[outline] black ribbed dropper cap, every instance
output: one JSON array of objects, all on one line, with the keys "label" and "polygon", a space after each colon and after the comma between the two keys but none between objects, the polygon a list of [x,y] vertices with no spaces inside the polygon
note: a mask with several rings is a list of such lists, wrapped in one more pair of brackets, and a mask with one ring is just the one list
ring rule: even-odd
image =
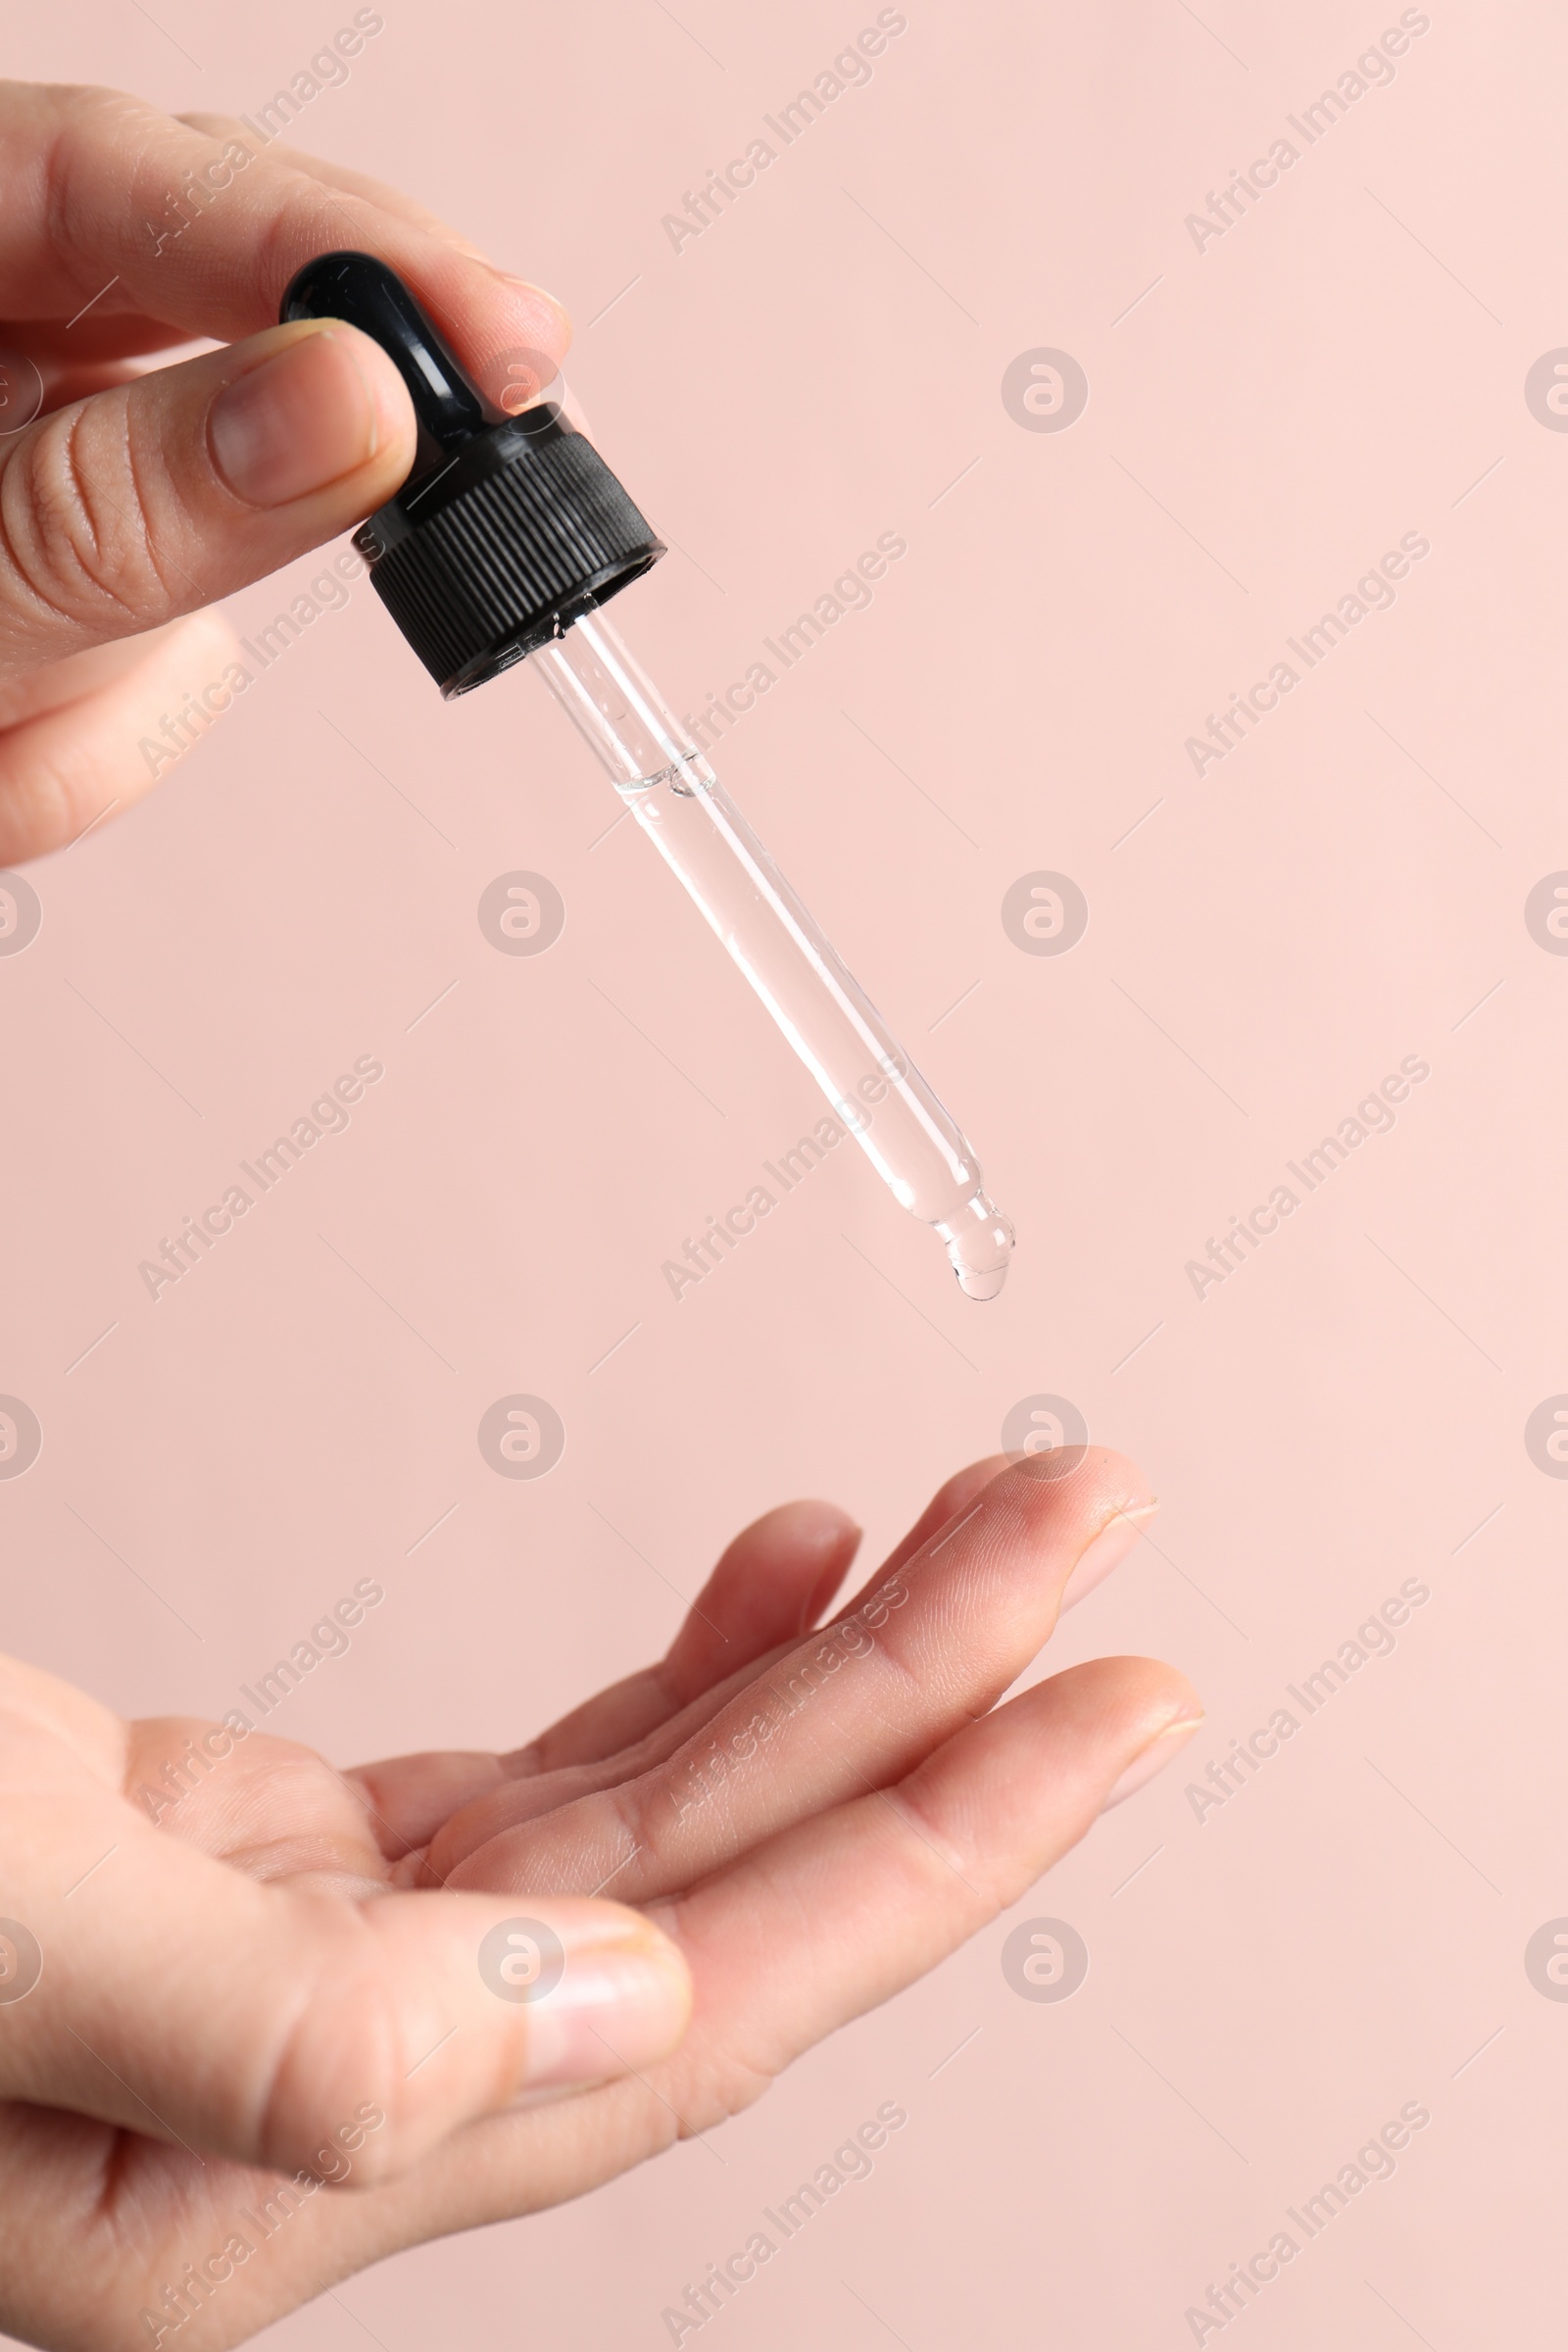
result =
[{"label": "black ribbed dropper cap", "polygon": [[514,663],[648,569],[665,549],[589,441],[549,402],[510,416],[480,394],[396,273],[369,254],[347,251],[320,255],[296,273],[282,298],[280,319],[337,318],[365,331],[388,353],[407,384],[419,428],[415,466],[396,497],[362,525],[353,542],[369,565],[371,584],[447,698],[464,693]]}]

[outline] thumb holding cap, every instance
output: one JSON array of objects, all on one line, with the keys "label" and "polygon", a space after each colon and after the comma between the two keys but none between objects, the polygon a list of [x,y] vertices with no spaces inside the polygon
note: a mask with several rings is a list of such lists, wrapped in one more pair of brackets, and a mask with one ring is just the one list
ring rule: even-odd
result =
[{"label": "thumb holding cap", "polygon": [[225,619],[202,610],[354,526],[399,488],[415,458],[413,408],[395,367],[368,337],[338,321],[295,322],[72,403],[0,442],[0,864],[17,862],[73,841],[110,808],[137,800],[189,743],[164,719],[198,694],[210,718],[232,698],[217,685],[239,653]]},{"label": "thumb holding cap", "polygon": [[111,388],[41,417],[0,447],[0,496],[8,521],[0,562],[0,669],[24,669],[157,626],[245,586],[354,524],[394,493],[414,462],[415,432],[411,404],[394,366],[367,336],[337,321],[301,321]]}]

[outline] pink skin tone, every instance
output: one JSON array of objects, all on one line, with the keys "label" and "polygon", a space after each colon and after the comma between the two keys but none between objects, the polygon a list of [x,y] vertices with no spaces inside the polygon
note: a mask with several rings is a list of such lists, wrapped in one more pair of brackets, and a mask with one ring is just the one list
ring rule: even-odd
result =
[{"label": "pink skin tone", "polygon": [[[1201,1712],[1179,1674],[1146,1658],[1097,1659],[1004,1696],[1046,1643],[1064,1604],[1135,1545],[1150,1500],[1130,1463],[1094,1448],[1070,1478],[1049,1483],[997,1459],[958,1473],[853,1598],[820,1624],[854,1559],[859,1530],[825,1502],[785,1504],[743,1533],[720,1559],[662,1661],[593,1697],[521,1750],[404,1756],[345,1774],[292,1743],[182,1720],[124,1725],[67,1685],[0,1660],[0,1817],[8,1908],[42,1947],[42,1975],[0,2011],[0,2328],[51,2346],[121,2346],[192,2257],[219,2253],[287,2175],[303,2194],[287,2225],[224,2277],[194,2342],[231,2344],[356,2269],[407,2244],[568,2198],[747,2105],[801,2051],[911,1982],[1012,1904],[1095,1821],[1180,1750]],[[521,1916],[563,1950],[560,1984],[536,2004],[501,1998],[476,1965],[485,1938]],[[185,1794],[148,1802],[171,1763],[182,1766]],[[613,1873],[617,1901],[587,1893]]]},{"label": "pink skin tone", "polygon": [[[239,2341],[357,2269],[408,2244],[569,2199],[747,2105],[803,2050],[906,1985],[1011,1906],[1096,1821],[1169,1760],[1201,1718],[1183,1677],[1147,1658],[1097,1659],[1005,1697],[1070,1607],[1127,1554],[1153,1505],[1134,1466],[1095,1447],[1066,1479],[992,1459],[953,1477],[863,1588],[824,1625],[860,1539],[832,1504],[787,1503],[735,1539],[663,1657],[507,1754],[416,1754],[343,1773],[301,1746],[194,1721],[126,1724],[65,1683],[0,1658],[0,2330],[68,2352],[172,2339],[206,2351]],[[61,847],[153,780],[138,746],[196,679],[220,677],[232,641],[206,605],[348,530],[397,489],[413,455],[409,403],[383,355],[343,325],[272,326],[281,286],[307,257],[348,243],[375,249],[399,269],[479,379],[519,347],[559,359],[568,335],[561,308],[397,193],[275,144],[253,157],[177,243],[156,256],[143,226],[186,173],[219,165],[238,127],[214,117],[176,122],[114,93],[0,85],[0,305],[46,386],[41,415],[0,443],[0,866]],[[561,1964],[543,1997],[517,2001],[481,1955],[521,1917]],[[288,2180],[286,2223],[264,2234],[252,2218]],[[224,348],[159,368],[157,356],[207,337]],[[174,1766],[183,1794],[148,1799]]]},{"label": "pink skin tone", "polygon": [[[23,352],[44,379],[43,413],[0,445],[0,867],[68,844],[110,808],[123,808],[169,769],[140,751],[191,692],[219,680],[238,650],[226,620],[203,608],[348,531],[398,488],[414,457],[413,410],[393,366],[369,339],[339,323],[275,324],[283,285],[308,257],[352,243],[380,253],[404,276],[483,385],[517,406],[520,384],[505,364],[520,348],[558,362],[570,338],[565,313],[547,293],[492,265],[457,233],[396,191],[275,143],[265,148],[223,117],[173,119],[116,92],[0,84],[0,339]],[[169,192],[210,170],[227,180],[211,207],[160,254],[144,223],[162,219]],[[206,337],[225,347],[158,368],[158,356]],[[228,142],[244,142],[251,159],[236,171]]]}]

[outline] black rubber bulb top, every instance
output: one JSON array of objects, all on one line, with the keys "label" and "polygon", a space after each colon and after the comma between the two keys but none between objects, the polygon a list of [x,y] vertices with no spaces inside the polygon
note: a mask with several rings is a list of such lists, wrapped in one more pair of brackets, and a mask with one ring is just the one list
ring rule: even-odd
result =
[{"label": "black rubber bulb top", "polygon": [[551,402],[510,416],[481,393],[395,271],[371,255],[342,250],[318,257],[299,270],[283,294],[279,319],[338,318],[365,332],[388,353],[410,393],[418,428],[415,463],[399,493],[355,533],[355,545],[370,566],[371,584],[448,698],[466,691],[520,660],[645,571],[666,551],[598,453]]},{"label": "black rubber bulb top", "polygon": [[357,327],[380,345],[398,368],[414,405],[419,435],[418,453],[410,479],[411,484],[484,429],[506,421],[506,413],[487,400],[475,386],[396,273],[372,256],[347,251],[325,254],[305,265],[288,285],[279,314],[283,322],[307,318],[339,318]]}]

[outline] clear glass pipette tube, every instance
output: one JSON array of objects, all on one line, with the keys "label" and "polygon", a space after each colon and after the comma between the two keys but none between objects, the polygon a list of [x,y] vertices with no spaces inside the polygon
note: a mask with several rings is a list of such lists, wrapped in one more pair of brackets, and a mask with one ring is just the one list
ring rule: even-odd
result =
[{"label": "clear glass pipette tube", "polygon": [[935,1228],[966,1296],[991,1300],[1003,1290],[1014,1230],[985,1193],[980,1165],[960,1130],[902,1048],[659,694],[600,612],[579,618],[531,660],[600,759],[638,822],[684,886],[824,1093],[836,1118],[858,1141],[902,1206]]}]

